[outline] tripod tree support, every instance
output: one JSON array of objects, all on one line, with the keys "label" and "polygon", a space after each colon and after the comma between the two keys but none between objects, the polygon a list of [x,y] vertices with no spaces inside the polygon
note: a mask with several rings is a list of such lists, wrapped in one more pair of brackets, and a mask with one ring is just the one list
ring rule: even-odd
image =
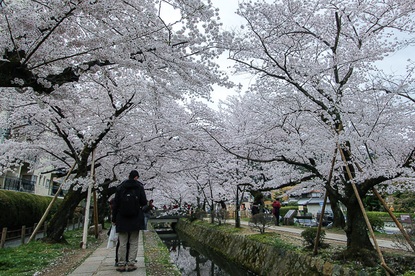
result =
[{"label": "tripod tree support", "polygon": [[381,265],[384,269],[387,275],[396,275],[396,273],[390,268],[389,268],[385,262],[383,255],[378,244],[371,225],[367,216],[363,203],[361,199],[355,183],[353,179],[352,174],[349,167],[343,151],[340,147],[340,145],[338,145],[338,149],[341,155],[342,159],[345,164],[346,171],[350,180],[353,189],[363,215],[368,229],[372,238],[380,259],[381,261]]},{"label": "tripod tree support", "polygon": [[[313,254],[316,255],[318,254],[318,244],[320,237],[321,230],[323,219],[325,213],[325,209],[327,202],[328,195],[327,192],[327,188],[326,188],[323,205],[322,208],[317,231],[314,245],[314,249]],[[337,152],[337,146],[334,151],[334,155],[333,155],[331,167],[327,183],[329,183],[326,185],[330,185],[332,178],[334,168]]]},{"label": "tripod tree support", "polygon": [[35,228],[33,232],[28,240],[28,243],[32,241],[36,235],[42,225],[46,219],[46,218],[50,211],[59,194],[61,191],[64,184],[69,177],[75,167],[76,163],[77,162],[75,162],[67,173],[64,180],[59,187],[57,191],[49,204],[43,215]]}]

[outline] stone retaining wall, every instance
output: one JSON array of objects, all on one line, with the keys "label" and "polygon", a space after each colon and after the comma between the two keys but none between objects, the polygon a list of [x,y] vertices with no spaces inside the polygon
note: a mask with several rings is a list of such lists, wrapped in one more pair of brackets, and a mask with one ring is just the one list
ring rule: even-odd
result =
[{"label": "stone retaining wall", "polygon": [[304,253],[278,248],[248,239],[241,235],[224,233],[201,225],[191,223],[185,220],[180,220],[176,227],[177,231],[189,236],[218,253],[226,257],[230,261],[242,266],[251,271],[259,275],[267,275],[271,276],[282,275],[302,275],[306,276],[317,275],[369,275],[363,271],[355,271],[323,260]]}]

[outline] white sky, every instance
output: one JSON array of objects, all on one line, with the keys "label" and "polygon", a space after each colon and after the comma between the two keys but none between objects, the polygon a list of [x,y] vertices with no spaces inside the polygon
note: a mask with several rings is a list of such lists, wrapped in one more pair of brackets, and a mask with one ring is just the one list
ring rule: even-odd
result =
[{"label": "white sky", "polygon": [[[219,9],[219,13],[223,27],[226,30],[237,28],[244,23],[243,19],[240,16],[236,15],[236,9],[237,11],[239,0],[212,0],[213,5]],[[217,86],[214,86],[214,90],[211,95],[213,100],[217,105],[219,100],[225,100],[227,96],[231,95],[236,93],[234,89],[232,90]],[[230,76],[231,80],[235,82],[237,85],[242,84],[244,89],[248,86],[251,81],[252,76],[244,75],[246,76],[241,75],[237,76]],[[225,55],[224,57],[220,58],[221,63],[225,69],[226,68],[232,66],[232,62],[226,59]]]}]

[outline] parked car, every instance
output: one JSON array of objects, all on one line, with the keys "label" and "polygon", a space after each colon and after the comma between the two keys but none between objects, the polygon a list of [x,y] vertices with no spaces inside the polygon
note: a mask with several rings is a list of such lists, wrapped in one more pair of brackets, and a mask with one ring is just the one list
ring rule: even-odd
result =
[{"label": "parked car", "polygon": [[[324,214],[322,224],[323,227],[327,226],[332,223],[333,223],[334,219],[333,218],[333,212],[331,211],[325,211]],[[316,216],[317,223],[318,222],[319,222],[321,214],[321,211],[319,211]]]}]

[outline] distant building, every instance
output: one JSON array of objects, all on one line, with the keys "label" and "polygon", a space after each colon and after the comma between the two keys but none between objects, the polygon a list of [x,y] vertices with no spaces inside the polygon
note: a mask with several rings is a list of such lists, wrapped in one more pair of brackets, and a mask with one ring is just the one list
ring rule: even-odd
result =
[{"label": "distant building", "polygon": [[26,192],[41,195],[54,195],[56,192],[60,184],[58,180],[54,174],[49,172],[43,172],[46,170],[42,169],[43,170],[38,169],[31,172],[27,165],[23,165],[18,168],[13,170],[13,172],[10,171],[0,176],[0,189]]},{"label": "distant building", "polygon": [[[322,191],[313,189],[308,191],[302,191],[300,196],[294,195],[296,196],[289,195],[287,202],[284,202],[284,205],[297,205],[299,210],[307,213],[311,213],[313,217],[316,217],[318,213],[322,210],[322,208],[324,201],[324,194]],[[326,207],[325,208],[325,212],[332,212],[332,211],[329,199],[327,199]]]}]

